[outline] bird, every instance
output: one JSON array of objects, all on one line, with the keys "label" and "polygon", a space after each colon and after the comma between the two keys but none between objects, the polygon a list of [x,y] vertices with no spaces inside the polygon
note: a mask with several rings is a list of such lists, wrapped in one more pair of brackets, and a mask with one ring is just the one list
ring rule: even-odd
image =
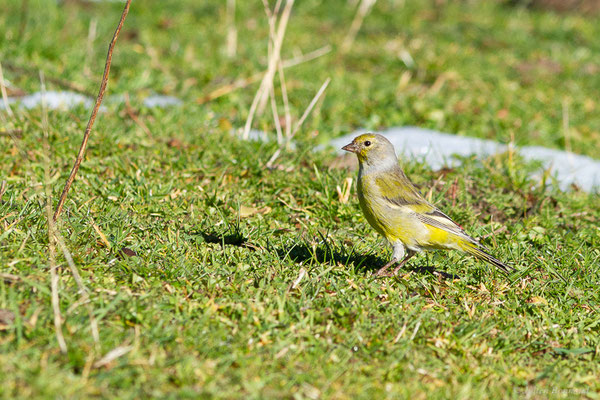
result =
[{"label": "bird", "polygon": [[[341,149],[356,154],[359,164],[357,187],[359,203],[365,218],[371,226],[389,242],[393,249],[392,260],[377,271],[376,276],[393,276],[418,252],[432,250],[457,250],[468,253],[497,267],[506,273],[513,272],[514,268],[493,257],[485,247],[465,232],[463,228],[423,197],[417,188],[406,175],[400,165],[394,147],[390,141],[381,134],[366,133],[354,138],[352,142]],[[398,264],[391,274],[386,271],[394,264]]]}]

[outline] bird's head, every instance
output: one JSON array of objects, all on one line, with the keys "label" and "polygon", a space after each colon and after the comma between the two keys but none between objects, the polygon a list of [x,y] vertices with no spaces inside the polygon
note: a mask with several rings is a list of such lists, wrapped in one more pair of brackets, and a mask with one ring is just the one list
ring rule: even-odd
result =
[{"label": "bird's head", "polygon": [[397,157],[392,143],[382,135],[371,133],[366,133],[357,137],[349,144],[341,148],[346,151],[355,153],[357,155],[359,162],[374,166],[382,165],[388,165],[392,163],[397,164]]}]

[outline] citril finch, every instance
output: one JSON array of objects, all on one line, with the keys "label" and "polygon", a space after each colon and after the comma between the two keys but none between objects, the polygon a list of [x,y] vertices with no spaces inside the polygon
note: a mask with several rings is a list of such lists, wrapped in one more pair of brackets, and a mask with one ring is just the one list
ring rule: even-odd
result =
[{"label": "citril finch", "polygon": [[367,133],[357,137],[342,149],[356,154],[359,162],[358,180],[357,184],[359,203],[366,219],[373,228],[387,239],[393,248],[392,260],[378,271],[376,275],[387,275],[386,271],[390,266],[399,263],[392,273],[393,276],[416,252],[439,249],[463,251],[498,267],[507,273],[514,269],[491,256],[486,248],[468,234],[450,218],[424,199],[418,190],[407,177],[400,166],[393,146],[389,140],[378,134]]}]

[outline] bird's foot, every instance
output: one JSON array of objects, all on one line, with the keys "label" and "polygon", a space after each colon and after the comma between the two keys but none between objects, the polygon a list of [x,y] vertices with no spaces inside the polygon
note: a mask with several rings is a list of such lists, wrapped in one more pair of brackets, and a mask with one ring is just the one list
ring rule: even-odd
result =
[{"label": "bird's foot", "polygon": [[379,277],[388,277],[393,275],[395,271],[393,272],[387,272],[387,269],[398,261],[394,260],[392,260],[377,271],[375,275]]},{"label": "bird's foot", "polygon": [[387,271],[383,268],[379,269],[375,275],[378,277],[392,277],[396,275],[397,269],[395,269],[391,271]]},{"label": "bird's foot", "polygon": [[[415,253],[414,251],[409,251],[409,252],[405,258],[400,262],[394,259],[377,271],[376,276],[381,277],[391,277],[396,275],[397,273]],[[391,272],[385,272],[388,268],[396,263],[399,263],[398,264],[395,269]]]}]

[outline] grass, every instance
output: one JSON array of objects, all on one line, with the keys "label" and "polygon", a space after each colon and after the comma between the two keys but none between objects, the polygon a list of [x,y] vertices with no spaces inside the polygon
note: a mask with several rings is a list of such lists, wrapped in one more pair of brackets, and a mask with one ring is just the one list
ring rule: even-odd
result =
[{"label": "grass", "polygon": [[[332,78],[325,97],[297,135],[297,150],[282,153],[274,170],[263,167],[278,146],[274,143],[233,141],[230,131],[243,125],[257,84],[200,106],[194,103],[216,87],[265,69],[268,29],[261,2],[237,2],[238,49],[234,59],[225,57],[225,2],[134,2],[114,55],[109,94],[129,92],[135,112],[151,134],[132,121],[124,106],[110,105],[98,118],[85,159],[58,226],[90,292],[90,304],[99,326],[100,343],[93,342],[89,315],[63,256],[59,251],[60,303],[68,353],[59,352],[53,325],[45,199],[42,110],[17,111],[13,119],[3,112],[1,132],[20,130],[20,138],[0,134],[0,179],[8,182],[0,207],[0,272],[18,277],[0,279],[0,317],[0,341],[1,397],[24,397],[383,398],[598,397],[600,238],[600,198],[596,195],[541,186],[527,175],[540,167],[509,153],[485,159],[465,158],[463,168],[434,171],[412,160],[404,160],[407,172],[425,193],[437,181],[431,200],[492,249],[495,256],[524,270],[523,278],[507,277],[466,256],[450,252],[419,255],[398,278],[375,279],[371,273],[386,262],[391,251],[363,220],[353,191],[348,202],[341,201],[335,188],[356,172],[337,168],[332,152],[313,152],[314,145],[355,129],[409,124],[504,141],[564,148],[562,105],[568,103],[572,150],[600,158],[598,19],[511,7],[495,2],[455,2],[379,1],[365,21],[348,55],[337,53],[355,11],[344,1],[300,1],[294,6],[282,52],[284,59],[330,44],[330,54],[285,71],[293,116],[299,116],[326,77]],[[0,17],[0,55],[10,90],[38,91],[39,77],[7,68],[8,63],[32,68],[96,91],[108,42],[119,16],[121,5],[31,0],[21,37],[21,2],[9,1]],[[68,173],[87,120],[89,110],[50,111],[50,184],[55,202]],[[182,107],[146,109],[138,101],[151,92],[175,95],[186,101]],[[85,45],[91,20],[98,22],[90,58]],[[253,126],[274,133],[271,119],[263,115]],[[126,353],[112,360],[103,359],[115,348]],[[445,279],[427,267],[459,276]]]}]

